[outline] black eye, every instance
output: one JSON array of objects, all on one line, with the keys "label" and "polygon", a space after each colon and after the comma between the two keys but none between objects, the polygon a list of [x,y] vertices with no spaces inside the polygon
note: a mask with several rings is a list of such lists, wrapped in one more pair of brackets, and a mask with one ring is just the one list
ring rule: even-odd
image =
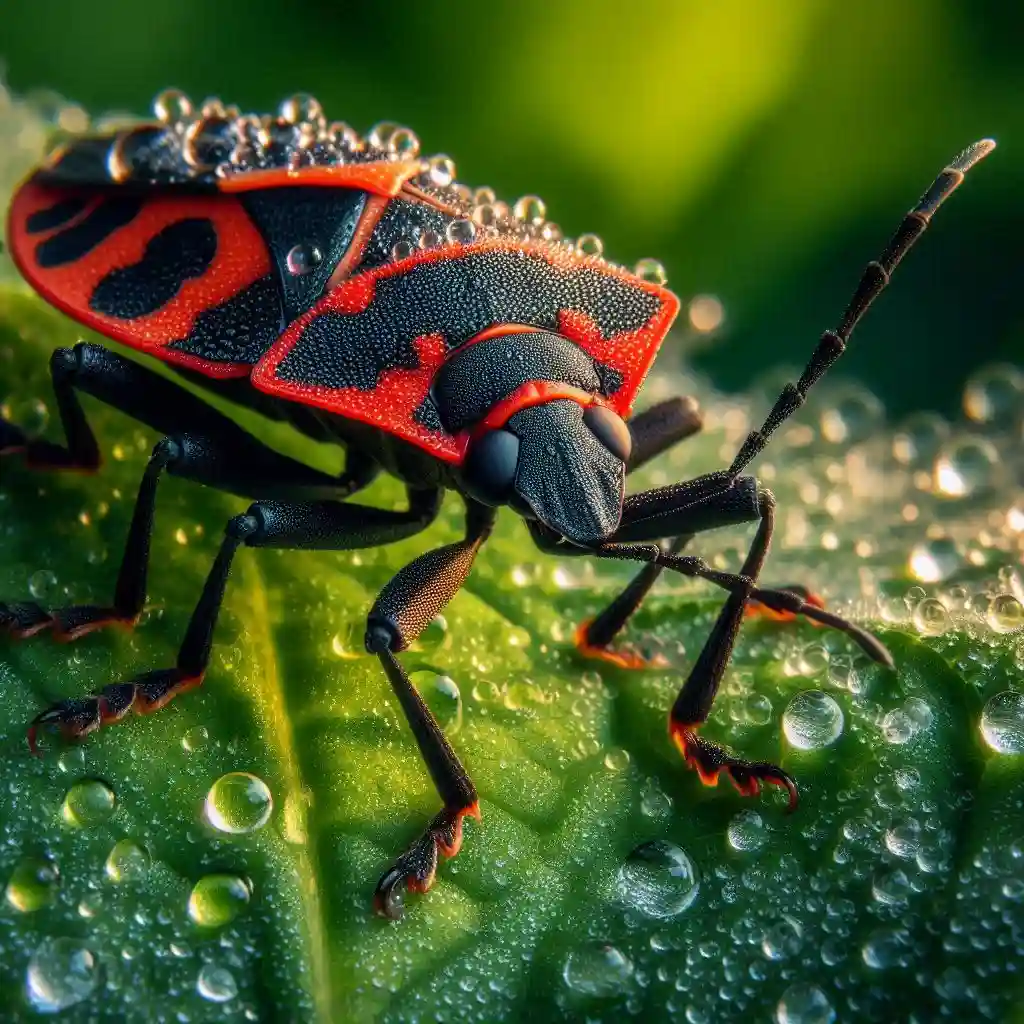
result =
[{"label": "black eye", "polygon": [[519,456],[520,440],[508,430],[499,429],[488,431],[472,442],[462,467],[463,484],[467,493],[481,503],[492,506],[507,504],[513,496]]},{"label": "black eye", "polygon": [[603,406],[591,405],[584,411],[583,421],[606,449],[624,463],[628,461],[631,452],[632,440],[627,424],[613,411]]}]

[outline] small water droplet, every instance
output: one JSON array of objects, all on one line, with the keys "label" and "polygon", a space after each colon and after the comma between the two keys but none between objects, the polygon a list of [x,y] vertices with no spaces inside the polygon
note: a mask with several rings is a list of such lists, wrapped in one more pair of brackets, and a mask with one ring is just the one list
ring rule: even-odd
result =
[{"label": "small water droplet", "polygon": [[968,438],[955,441],[944,447],[935,464],[934,474],[936,490],[948,497],[968,497],[985,488],[991,481],[994,468],[999,461],[997,451],[989,440],[982,438]]},{"label": "small water droplet", "polygon": [[187,753],[192,753],[206,745],[209,738],[208,730],[203,726],[194,726],[186,731],[182,738],[181,742],[183,750]]},{"label": "small water droplet", "polygon": [[941,635],[949,629],[951,621],[948,611],[941,601],[934,598],[925,598],[915,606],[912,616],[914,625],[921,634],[930,636]]},{"label": "small water droplet", "polygon": [[538,225],[543,222],[546,216],[546,206],[538,196],[526,195],[517,200],[513,207],[513,214],[517,219],[532,225]]},{"label": "small water droplet", "polygon": [[900,745],[906,743],[914,737],[917,731],[916,725],[912,718],[902,709],[897,709],[887,712],[881,722],[881,729],[886,742],[895,745]]},{"label": "small water droplet", "polygon": [[634,273],[643,280],[658,285],[664,285],[667,281],[667,275],[664,267],[658,260],[651,258],[643,258],[636,263],[634,267]]},{"label": "small water droplet", "polygon": [[915,768],[899,768],[895,773],[895,779],[897,787],[903,792],[907,792],[916,788],[920,783],[920,773]]},{"label": "small water droplet", "polygon": [[171,88],[163,91],[157,95],[154,101],[153,108],[156,118],[164,124],[173,125],[183,123],[191,118],[193,111],[193,106],[188,96],[180,90]]},{"label": "small water droplet", "polygon": [[97,779],[83,779],[71,786],[65,796],[62,807],[62,816],[65,822],[76,827],[91,827],[104,823],[113,814],[116,804],[115,792],[104,781]]},{"label": "small water droplet", "polygon": [[1002,634],[1014,632],[1024,627],[1024,606],[1013,594],[1005,593],[996,596],[990,601],[986,614],[986,619],[990,627],[996,632]]},{"label": "small water droplet", "polygon": [[296,245],[290,249],[286,256],[286,266],[289,273],[294,276],[303,276],[315,270],[322,262],[323,256],[319,248],[313,244],[303,242]]},{"label": "small water droplet", "polygon": [[963,397],[964,411],[970,419],[980,423],[1011,423],[1024,407],[1024,373],[1010,364],[997,364],[984,367],[972,374],[966,386]]},{"label": "small water droplet", "polygon": [[773,708],[770,699],[763,694],[751,693],[744,697],[742,705],[742,719],[747,725],[762,726],[768,724],[771,720]]},{"label": "small water droplet", "polygon": [[46,938],[35,950],[28,964],[25,987],[28,1001],[35,1010],[42,1013],[57,1013],[87,999],[95,989],[98,979],[98,965],[94,954],[76,938]]},{"label": "small water droplet", "polygon": [[448,637],[448,623],[443,615],[438,615],[428,624],[412,646],[413,650],[424,651],[433,651],[441,648],[445,643]]},{"label": "small water droplet", "polygon": [[988,747],[997,753],[1006,754],[1024,754],[1024,693],[1008,690],[999,693],[990,698],[985,705],[982,713],[980,725],[982,735]]},{"label": "small water droplet", "polygon": [[563,970],[563,980],[571,990],[585,996],[597,998],[615,996],[624,989],[633,974],[633,963],[614,946],[606,944],[595,944],[571,952],[566,959]]},{"label": "small water droplet", "polygon": [[903,859],[911,859],[915,857],[920,846],[921,836],[921,828],[919,822],[915,819],[909,819],[894,824],[885,832],[885,845],[891,853]]},{"label": "small water droplet", "polygon": [[84,767],[85,763],[85,749],[81,746],[71,746],[62,751],[58,758],[57,764],[60,771],[65,774],[76,775],[80,774]]},{"label": "small water droplet", "polygon": [[452,244],[468,244],[475,240],[476,232],[476,226],[472,220],[465,218],[459,218],[450,222],[446,229],[446,237],[448,242]]},{"label": "small water droplet", "polygon": [[814,984],[799,983],[791,986],[785,990],[776,1008],[776,1024],[832,1024],[836,1019],[835,1012],[824,992]]},{"label": "small water droplet", "polygon": [[883,405],[877,397],[869,391],[851,386],[835,395],[821,414],[820,423],[822,436],[830,443],[847,445],[858,442],[870,435],[884,414]]},{"label": "small water droplet", "polygon": [[28,581],[29,594],[37,601],[42,601],[52,597],[56,590],[58,580],[56,575],[51,569],[41,569],[31,574]]},{"label": "small water droplet", "polygon": [[400,239],[394,245],[392,249],[392,259],[397,262],[408,258],[416,251],[416,247],[413,242],[407,239]]},{"label": "small water droplet", "polygon": [[924,412],[915,414],[907,418],[894,435],[892,446],[893,455],[898,462],[907,466],[922,466],[933,461],[940,447],[949,435],[949,427],[944,419],[936,414]]},{"label": "small water droplet", "polygon": [[463,703],[461,693],[455,681],[448,676],[429,670],[422,670],[410,673],[410,680],[420,693],[428,707],[447,736],[453,736],[460,730],[463,718]]},{"label": "small water droplet", "polygon": [[211,787],[205,800],[205,814],[209,823],[220,831],[233,834],[250,833],[264,826],[269,819],[273,808],[273,798],[270,790],[263,780],[249,772],[231,772],[219,778]]},{"label": "small water droplet", "polygon": [[886,969],[898,963],[902,953],[903,945],[898,936],[892,931],[882,929],[871,932],[861,951],[863,962],[869,967],[875,969]]},{"label": "small water droplet", "polygon": [[13,908],[24,913],[29,913],[51,904],[55,901],[60,885],[60,875],[56,864],[47,858],[35,856],[24,856],[16,863],[9,879],[5,893],[7,901]]},{"label": "small water droplet", "polygon": [[235,875],[218,873],[204,876],[197,881],[190,894],[188,902],[188,914],[193,921],[202,927],[215,928],[221,927],[233,920],[245,909],[251,899],[251,890],[243,879]]},{"label": "small water droplet", "polygon": [[899,868],[876,876],[872,884],[872,895],[876,901],[886,906],[902,906],[907,903],[912,892],[911,884],[905,872]]},{"label": "small water droplet", "polygon": [[642,814],[656,820],[665,819],[671,811],[672,803],[671,798],[661,789],[656,780],[650,779],[644,785],[641,791],[640,809]]},{"label": "small water droplet", "polygon": [[427,176],[429,184],[435,187],[444,188],[452,184],[456,176],[456,165],[450,157],[442,154],[435,156],[429,160]]},{"label": "small water droplet", "polygon": [[799,952],[803,942],[802,929],[796,921],[788,917],[784,917],[765,932],[763,936],[761,945],[764,956],[768,959],[774,961],[786,959],[795,955]]},{"label": "small water droplet", "polygon": [[951,537],[938,537],[926,540],[914,546],[909,555],[908,566],[911,575],[916,579],[926,583],[944,582],[954,575],[963,564],[961,549]]},{"label": "small water droplet", "polygon": [[145,873],[149,865],[149,855],[145,848],[133,840],[128,838],[118,841],[112,848],[105,862],[105,870],[108,877],[115,883],[121,883],[141,878]]},{"label": "small water droplet", "polygon": [[238,992],[237,985],[234,977],[227,969],[207,963],[200,970],[197,977],[196,990],[203,998],[216,1003],[225,1003],[235,998]]},{"label": "small water droplet", "polygon": [[842,710],[836,701],[826,693],[816,690],[799,693],[788,705],[783,715],[783,727],[787,740],[798,749],[819,749],[830,745],[836,741],[843,732],[844,718]]},{"label": "small water droplet", "polygon": [[624,748],[611,748],[606,753],[604,759],[604,765],[609,771],[618,772],[625,771],[630,763],[630,755]]},{"label": "small water droplet", "polygon": [[730,846],[738,852],[752,852],[761,849],[764,845],[767,839],[762,818],[756,811],[747,809],[739,812],[732,818],[727,829],[727,839]]},{"label": "small water droplet", "polygon": [[665,919],[675,917],[692,905],[698,895],[699,883],[694,864],[681,848],[666,840],[655,840],[642,844],[634,849],[619,869],[617,880],[618,893],[623,904],[652,918]]},{"label": "small water droplet", "polygon": [[578,255],[583,256],[600,257],[603,252],[603,241],[598,235],[591,233],[580,235],[576,242],[575,249]]}]

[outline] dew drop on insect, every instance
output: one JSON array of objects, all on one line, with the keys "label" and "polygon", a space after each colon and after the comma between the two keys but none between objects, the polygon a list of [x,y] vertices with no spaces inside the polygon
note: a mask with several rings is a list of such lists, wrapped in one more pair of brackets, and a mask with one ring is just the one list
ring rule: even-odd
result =
[{"label": "dew drop on insect", "polygon": [[578,255],[583,256],[600,257],[603,252],[603,241],[598,235],[591,233],[586,233],[578,237],[575,246],[575,250]]},{"label": "dew drop on insect", "polygon": [[58,581],[56,574],[50,569],[40,569],[30,575],[28,582],[29,594],[37,601],[45,601],[55,593]]},{"label": "dew drop on insect", "polygon": [[196,990],[200,996],[211,1002],[218,1003],[225,1003],[235,998],[238,992],[237,984],[233,975],[227,969],[207,963],[199,971],[196,984]]},{"label": "dew drop on insect", "polygon": [[743,853],[754,852],[762,848],[765,844],[767,837],[765,832],[763,820],[758,812],[746,808],[734,815],[728,826],[726,834],[729,845],[735,850]]},{"label": "dew drop on insect", "polygon": [[115,792],[104,781],[97,779],[84,779],[77,782],[68,789],[63,802],[61,812],[65,822],[75,827],[92,827],[106,822],[113,814],[116,804]]},{"label": "dew drop on insect", "polygon": [[651,258],[642,258],[634,265],[634,274],[643,280],[658,285],[664,285],[667,281],[667,275],[664,267],[658,260]]},{"label": "dew drop on insect", "polygon": [[182,749],[187,753],[192,753],[201,748],[208,742],[209,736],[208,730],[203,726],[194,726],[186,731],[181,740]]},{"label": "dew drop on insect", "polygon": [[688,304],[687,314],[691,327],[700,333],[709,333],[718,329],[724,321],[725,313],[724,308],[720,300],[715,295],[697,295]]},{"label": "dew drop on insect", "polygon": [[253,832],[264,826],[269,819],[273,808],[273,801],[271,791],[263,780],[249,772],[232,772],[221,776],[211,787],[205,800],[205,815],[209,823],[218,830],[226,833],[241,834]]},{"label": "dew drop on insect", "polygon": [[448,676],[429,670],[423,670],[410,673],[410,678],[446,735],[450,737],[456,734],[461,728],[463,717],[463,702],[460,690],[455,681]]},{"label": "dew drop on insect", "polygon": [[563,979],[568,988],[581,995],[596,998],[615,996],[624,989],[635,971],[629,958],[615,947],[608,944],[594,944],[572,951],[566,959],[563,969]]},{"label": "dew drop on insect", "polygon": [[908,564],[909,571],[914,578],[925,583],[943,582],[953,576],[963,564],[961,552],[956,542],[950,537],[936,537],[924,541],[914,546],[910,553]]},{"label": "dew drop on insect", "polygon": [[1024,373],[1012,365],[998,364],[984,367],[975,372],[968,381],[963,396],[963,409],[970,419],[980,423],[1010,423],[1024,408]]},{"label": "dew drop on insect", "polygon": [[945,605],[940,601],[934,598],[925,598],[917,603],[912,614],[913,624],[920,634],[930,636],[941,635],[949,629],[951,620]]},{"label": "dew drop on insect", "polygon": [[149,855],[146,849],[134,840],[126,838],[117,842],[109,852],[104,865],[106,875],[111,881],[119,884],[140,879],[144,876],[149,866]]},{"label": "dew drop on insect", "polygon": [[28,1002],[37,1012],[49,1014],[57,1013],[83,1001],[91,995],[97,985],[99,972],[97,958],[79,939],[65,938],[45,938],[32,954],[26,972],[25,991]]},{"label": "dew drop on insect", "polygon": [[1006,754],[1024,754],[1024,693],[1008,690],[996,694],[988,700],[983,709],[980,725],[982,735],[988,747],[997,753]]},{"label": "dew drop on insect", "polygon": [[775,1016],[777,1024],[832,1024],[836,1019],[836,1014],[824,992],[814,984],[798,983],[791,986],[785,990],[776,1007]]},{"label": "dew drop on insect", "polygon": [[193,106],[188,96],[182,91],[175,89],[167,89],[158,94],[154,101],[153,110],[157,119],[164,124],[171,125],[183,123],[191,118],[193,111]]},{"label": "dew drop on insect", "polygon": [[783,714],[783,729],[787,739],[792,745],[800,749],[819,749],[830,745],[836,741],[842,733],[844,724],[843,710],[832,697],[820,690],[801,692],[792,699]]},{"label": "dew drop on insect", "polygon": [[983,489],[990,483],[998,457],[995,447],[988,440],[981,438],[968,438],[952,442],[944,447],[935,463],[934,474],[935,486],[940,493],[949,497],[968,497]]},{"label": "dew drop on insect", "polygon": [[989,603],[986,615],[986,621],[995,632],[1003,634],[1014,632],[1024,627],[1024,606],[1013,594],[1005,593],[994,596]]},{"label": "dew drop on insect", "polygon": [[392,259],[397,262],[409,258],[416,250],[415,244],[407,239],[401,239],[394,244],[392,251]]},{"label": "dew drop on insect", "polygon": [[625,749],[616,747],[608,750],[605,754],[603,761],[606,769],[613,772],[620,772],[624,771],[628,768],[630,761],[630,755]]},{"label": "dew drop on insect", "polygon": [[309,93],[297,93],[283,101],[279,109],[279,115],[281,119],[291,124],[308,123],[319,123],[323,118],[323,110],[319,101]]},{"label": "dew drop on insect", "polygon": [[949,425],[942,417],[934,413],[922,412],[908,417],[895,432],[892,443],[892,452],[896,461],[906,466],[921,466],[932,462],[949,433]]},{"label": "dew drop on insect", "polygon": [[429,229],[424,229],[419,233],[418,240],[418,245],[420,249],[425,250],[436,248],[441,242],[441,236],[436,232]]},{"label": "dew drop on insect", "polygon": [[23,913],[29,913],[50,905],[55,901],[60,885],[60,875],[56,864],[47,858],[36,856],[24,856],[15,864],[7,884],[5,892],[7,903],[15,909]]},{"label": "dew drop on insect", "polygon": [[453,160],[447,156],[442,154],[433,157],[429,160],[427,175],[429,183],[435,187],[443,188],[451,185],[456,176],[456,166]]},{"label": "dew drop on insect", "polygon": [[538,225],[543,222],[546,216],[546,205],[538,196],[528,195],[518,199],[513,207],[513,215],[519,220],[532,225]]},{"label": "dew drop on insect", "polygon": [[465,218],[459,218],[450,222],[446,229],[446,237],[448,242],[452,244],[466,244],[470,243],[475,239],[476,233],[476,226],[472,220]]},{"label": "dew drop on insect", "polygon": [[294,276],[303,276],[313,271],[322,263],[323,257],[319,248],[312,244],[303,242],[296,245],[289,250],[286,256],[286,266],[289,273]]},{"label": "dew drop on insect", "polygon": [[695,866],[686,853],[678,846],[665,840],[654,840],[637,846],[620,867],[617,876],[617,891],[622,902],[627,908],[636,910],[648,917],[659,919],[675,918],[693,904],[698,894],[699,882]]},{"label": "dew drop on insect", "polygon": [[769,960],[776,961],[787,959],[799,953],[803,943],[802,930],[795,921],[786,916],[766,930],[762,938],[761,947],[763,955]]},{"label": "dew drop on insect", "polygon": [[218,928],[234,920],[247,906],[251,897],[250,887],[242,878],[231,874],[218,873],[204,876],[197,881],[191,891],[188,902],[188,915],[195,924],[208,928]]}]

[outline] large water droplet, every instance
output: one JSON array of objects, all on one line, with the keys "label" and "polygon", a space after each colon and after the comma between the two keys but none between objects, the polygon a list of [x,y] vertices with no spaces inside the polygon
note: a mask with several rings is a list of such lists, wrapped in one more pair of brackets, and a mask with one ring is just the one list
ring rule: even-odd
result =
[{"label": "large water droplet", "polygon": [[319,248],[311,243],[299,243],[290,249],[286,256],[286,266],[289,273],[294,276],[303,276],[315,270],[322,262],[323,256]]},{"label": "large water droplet", "polygon": [[675,917],[692,905],[698,894],[699,882],[695,866],[685,852],[674,844],[664,840],[655,840],[636,847],[619,869],[617,881],[618,893],[623,903],[630,908],[638,910],[649,917],[663,919]]},{"label": "large water droplet", "polygon": [[247,906],[251,897],[251,890],[243,879],[231,874],[211,874],[198,879],[189,896],[188,907],[189,917],[197,924],[203,927],[214,928],[220,927],[235,919]]},{"label": "large water droplet", "polygon": [[746,809],[738,812],[731,820],[727,829],[727,840],[732,848],[740,852],[751,852],[761,849],[767,841],[762,818],[756,811]]},{"label": "large water droplet", "polygon": [[83,1001],[91,995],[96,986],[98,978],[98,965],[94,954],[76,938],[47,938],[37,947],[28,964],[25,987],[27,999],[34,1009],[42,1013],[56,1013]]},{"label": "large water droplet", "polygon": [[917,603],[912,614],[913,623],[921,634],[930,636],[941,635],[950,627],[950,616],[945,606],[938,600],[934,598],[925,598]]},{"label": "large water droplet", "polygon": [[1005,754],[1024,754],[1024,693],[1008,690],[995,695],[988,700],[983,709],[980,725],[982,735],[987,745],[995,752]]},{"label": "large water droplet", "polygon": [[66,793],[62,807],[62,816],[67,823],[76,827],[92,827],[107,821],[113,813],[116,805],[116,797],[113,790],[102,780],[94,779],[83,779],[73,785]]},{"label": "large water droplet", "polygon": [[56,864],[47,858],[35,856],[25,856],[16,863],[9,879],[5,892],[7,902],[16,909],[26,913],[35,911],[54,902],[60,885],[60,875]]},{"label": "large water droplet", "polygon": [[200,996],[212,1002],[219,1003],[225,1003],[237,997],[238,988],[234,977],[227,969],[207,963],[200,970],[197,978],[196,989]]},{"label": "large water droplet", "polygon": [[815,985],[804,983],[799,983],[786,988],[776,1008],[776,1024],[832,1024],[836,1018],[835,1012],[823,991]]},{"label": "large water droplet", "polygon": [[448,676],[429,670],[423,670],[410,673],[410,679],[420,694],[447,736],[453,736],[460,730],[463,718],[463,702],[458,685]]},{"label": "large water droplet", "polygon": [[783,714],[783,727],[787,740],[798,749],[818,749],[828,746],[836,741],[843,731],[844,719],[842,710],[836,701],[826,693],[817,690],[803,692],[794,697]]},{"label": "large water droplet", "polygon": [[133,840],[128,838],[118,841],[112,848],[105,862],[105,871],[108,877],[115,883],[121,883],[141,878],[145,873],[149,865],[149,855],[145,848]]},{"label": "large water droplet", "polygon": [[598,944],[571,952],[564,963],[563,978],[567,986],[576,993],[592,997],[610,997],[622,991],[633,974],[633,964],[627,957],[612,945]]},{"label": "large water droplet", "polygon": [[213,827],[223,832],[235,834],[250,833],[264,826],[269,819],[273,808],[273,801],[271,791],[263,780],[248,772],[231,772],[218,779],[208,792],[205,803],[206,818]]}]

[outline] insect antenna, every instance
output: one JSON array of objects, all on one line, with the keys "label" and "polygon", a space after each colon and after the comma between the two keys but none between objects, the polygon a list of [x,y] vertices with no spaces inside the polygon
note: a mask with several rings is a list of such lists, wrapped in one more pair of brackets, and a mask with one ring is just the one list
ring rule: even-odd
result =
[{"label": "insect antenna", "polygon": [[868,264],[836,330],[825,330],[799,380],[786,385],[759,430],[750,432],[729,468],[729,475],[737,476],[764,448],[773,432],[803,405],[807,393],[842,353],[853,330],[872,303],[888,284],[894,269],[927,227],[935,211],[960,184],[968,171],[996,147],[992,139],[983,139],[971,145],[955,158],[938,176],[913,209],[907,213],[880,258]]}]

